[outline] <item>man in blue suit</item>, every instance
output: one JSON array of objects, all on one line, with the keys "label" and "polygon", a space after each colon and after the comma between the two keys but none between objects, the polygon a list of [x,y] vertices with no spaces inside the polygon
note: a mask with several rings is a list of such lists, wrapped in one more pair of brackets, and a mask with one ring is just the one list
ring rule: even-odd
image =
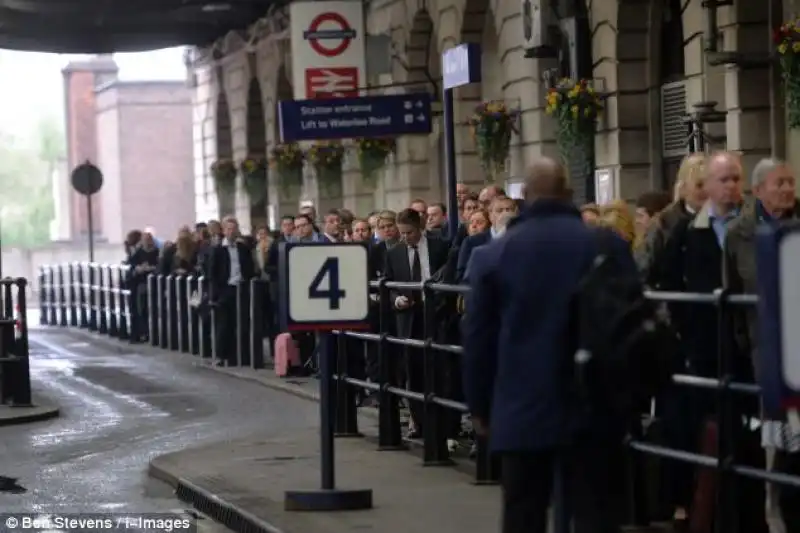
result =
[{"label": "man in blue suit", "polygon": [[[525,211],[510,223],[505,234],[482,247],[472,258],[469,277],[471,292],[467,298],[463,329],[465,395],[477,433],[488,436],[492,451],[501,455],[503,493],[503,533],[546,533],[555,472],[560,472],[570,504],[575,533],[613,533],[619,531],[618,498],[621,491],[615,488],[622,456],[622,434],[608,431],[608,426],[576,405],[577,399],[571,397],[567,373],[574,351],[570,334],[570,308],[574,291],[594,260],[598,250],[596,233],[582,223],[579,211],[567,200],[568,190],[564,167],[551,159],[542,159],[533,165],[528,178]],[[623,239],[614,239],[611,253],[636,272],[630,251]]]}]

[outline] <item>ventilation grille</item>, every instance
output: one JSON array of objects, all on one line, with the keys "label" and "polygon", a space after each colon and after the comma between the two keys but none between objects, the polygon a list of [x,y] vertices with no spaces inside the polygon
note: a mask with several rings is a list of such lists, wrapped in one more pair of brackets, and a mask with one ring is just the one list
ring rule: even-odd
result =
[{"label": "ventilation grille", "polygon": [[661,116],[662,138],[662,156],[667,157],[679,157],[685,155],[688,149],[687,127],[683,120],[686,115],[686,88],[683,81],[661,85]]}]

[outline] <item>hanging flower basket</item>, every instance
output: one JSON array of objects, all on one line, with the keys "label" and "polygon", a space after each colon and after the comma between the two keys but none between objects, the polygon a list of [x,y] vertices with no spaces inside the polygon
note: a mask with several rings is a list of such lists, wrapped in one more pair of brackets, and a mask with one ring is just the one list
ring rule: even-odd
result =
[{"label": "hanging flower basket", "polygon": [[800,129],[800,19],[796,19],[782,25],[774,31],[773,38],[779,57],[784,82],[788,125],[790,129]]},{"label": "hanging flower basket", "polygon": [[563,79],[554,87],[550,88],[547,95],[546,108],[547,114],[553,116],[557,120],[556,140],[564,165],[570,166],[570,161],[577,155],[587,160],[593,157],[594,139],[597,121],[603,109],[602,100],[589,82],[584,79],[576,81],[568,79]]},{"label": "hanging flower basket", "polygon": [[486,182],[495,182],[500,174],[505,170],[510,150],[511,135],[518,132],[516,124],[519,113],[515,110],[511,110],[504,102],[496,101],[480,103],[466,123],[470,126],[480,162],[486,174]]},{"label": "hanging flower basket", "polygon": [[270,152],[270,166],[278,177],[280,189],[287,196],[292,196],[298,194],[302,188],[303,180],[303,170],[304,154],[300,147],[297,143],[289,143],[285,144],[279,144],[272,148]]},{"label": "hanging flower basket", "polygon": [[251,204],[256,204],[267,197],[267,163],[265,158],[260,155],[251,155],[239,163],[239,170],[243,177],[245,190],[250,200]]},{"label": "hanging flower basket", "polygon": [[223,158],[214,162],[211,166],[210,170],[216,191],[218,197],[225,196],[229,197],[235,195],[237,170],[236,163],[231,159]]},{"label": "hanging flower basket", "polygon": [[386,165],[387,160],[390,154],[394,153],[396,149],[396,140],[393,138],[360,138],[355,140],[355,143],[362,180],[363,184],[373,187],[376,185],[378,174]]},{"label": "hanging flower basket", "polygon": [[337,141],[321,141],[312,145],[306,152],[306,157],[314,170],[317,180],[320,195],[331,197],[340,197],[342,193],[343,160],[345,151],[343,145]]}]

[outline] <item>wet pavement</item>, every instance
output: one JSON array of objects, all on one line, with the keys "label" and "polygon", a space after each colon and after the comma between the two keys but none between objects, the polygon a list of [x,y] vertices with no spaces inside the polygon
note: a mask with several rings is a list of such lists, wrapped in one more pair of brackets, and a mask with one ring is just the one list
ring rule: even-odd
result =
[{"label": "wet pavement", "polygon": [[[89,342],[60,330],[31,330],[31,371],[35,398],[61,407],[61,417],[49,421],[0,428],[0,475],[15,478],[28,491],[17,495],[0,490],[0,512],[27,512],[42,515],[65,513],[148,513],[180,510],[186,507],[173,496],[171,488],[147,477],[147,464],[154,456],[192,446],[242,437],[257,432],[278,435],[285,431],[315,428],[317,407],[308,401],[198,367],[190,360],[177,354],[124,351],[109,352],[106,346]],[[9,530],[0,523],[0,532]]]}]

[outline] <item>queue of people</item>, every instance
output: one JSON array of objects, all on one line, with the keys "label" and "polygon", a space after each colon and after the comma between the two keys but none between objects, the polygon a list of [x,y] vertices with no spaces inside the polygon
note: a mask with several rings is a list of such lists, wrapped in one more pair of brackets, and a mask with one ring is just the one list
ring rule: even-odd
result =
[{"label": "queue of people", "polygon": [[[180,229],[174,241],[159,242],[151,230],[130,232],[126,244],[132,299],[134,339],[147,339],[147,275],[201,273],[209,283],[201,308],[215,308],[225,327],[217,327],[216,349],[225,365],[235,361],[236,284],[256,277],[265,281],[265,336],[272,347],[279,333],[274,311],[279,245],[283,242],[363,242],[368,247],[370,277],[389,281],[465,283],[473,288],[466,301],[443,296],[436,306],[436,332],[425,331],[420,291],[393,290],[390,294],[394,320],[380,325],[376,301],[371,319],[374,329],[409,338],[433,337],[437,343],[462,345],[466,355],[438,354],[436,362],[444,377],[445,397],[466,401],[471,411],[471,425],[454,412],[446,430],[450,450],[470,444],[472,434],[485,434],[503,462],[504,533],[545,531],[554,478],[558,473],[570,492],[575,533],[619,531],[622,518],[620,476],[623,461],[622,436],[606,418],[576,407],[563,373],[573,349],[574,294],[599,252],[597,227],[614,234],[604,247],[622,276],[653,290],[709,293],[722,286],[743,293],[755,293],[756,275],[752,236],[759,224],[776,224],[799,215],[793,172],[781,161],[766,159],[756,166],[750,178],[751,195],[742,194],[744,174],[738,155],[723,152],[712,155],[691,154],[681,164],[673,194],[649,191],[630,203],[574,206],[563,166],[545,158],[532,165],[522,199],[511,199],[501,187],[489,186],[475,193],[462,183],[457,186],[459,226],[448,227],[446,205],[415,199],[403,211],[374,211],[361,218],[346,209],[331,210],[319,216],[312,204],[280,219],[280,228],[256,227],[252,235],[243,235],[234,217]],[[709,445],[716,405],[712,395],[669,386],[638,406],[649,422],[642,437],[673,448],[715,455]],[[651,518],[694,533],[710,533],[714,505],[699,468],[686,463],[662,462],[656,484],[660,505]],[[800,438],[784,420],[762,420],[757,401],[739,401],[742,423],[736,426],[738,462],[800,475]],[[674,304],[660,308],[680,343],[672,358],[671,372],[717,378],[720,343],[718,317],[713,309]],[[751,481],[738,495],[741,503],[735,510],[743,531],[800,532],[800,494]],[[734,381],[754,381],[758,368],[755,311],[740,311],[723,350]],[[394,384],[419,392],[425,387],[421,351],[392,347]],[[376,344],[347,341],[347,355],[352,376],[379,381]],[[314,374],[316,339],[312,334],[293,335],[301,356],[294,373]],[[407,438],[421,438],[425,419],[421,406],[410,400]],[[363,404],[377,401],[365,394]]]},{"label": "queue of people", "polygon": [[[502,237],[474,251],[468,278],[472,291],[467,301],[463,335],[466,397],[478,431],[489,435],[492,449],[502,455],[504,532],[545,532],[555,473],[559,474],[569,498],[575,532],[620,532],[624,493],[619,481],[624,468],[620,427],[610,422],[602,399],[589,406],[575,396],[572,379],[565,378],[574,355],[574,296],[602,254],[615,269],[613,283],[623,279],[654,290],[709,294],[722,287],[736,293],[756,294],[755,232],[760,224],[781,224],[800,215],[793,172],[784,162],[765,158],[753,168],[747,193],[741,160],[737,154],[721,152],[712,155],[692,154],[685,159],[678,173],[674,199],[659,193],[644,193],[633,207],[624,202],[573,207],[562,166],[545,158],[532,166],[527,185],[527,206]],[[670,356],[671,372],[717,379],[724,358],[725,378],[737,382],[754,382],[759,368],[756,309],[734,308],[729,324],[720,324],[719,312],[711,306],[674,303],[657,310],[674,335],[676,352]],[[635,435],[657,444],[711,456],[717,455],[717,405],[714,392],[667,385],[637,407]],[[734,400],[733,453],[737,464],[800,476],[800,434],[785,419],[771,420],[761,414],[757,398],[741,395]],[[646,480],[659,495],[653,521],[671,521],[676,531],[708,533],[714,529],[714,484],[724,482],[712,472],[685,462],[663,460],[657,474]],[[736,515],[739,531],[781,533],[800,531],[800,491],[737,476],[735,498],[723,512]],[[602,252],[598,226],[614,229],[616,244]]]}]

